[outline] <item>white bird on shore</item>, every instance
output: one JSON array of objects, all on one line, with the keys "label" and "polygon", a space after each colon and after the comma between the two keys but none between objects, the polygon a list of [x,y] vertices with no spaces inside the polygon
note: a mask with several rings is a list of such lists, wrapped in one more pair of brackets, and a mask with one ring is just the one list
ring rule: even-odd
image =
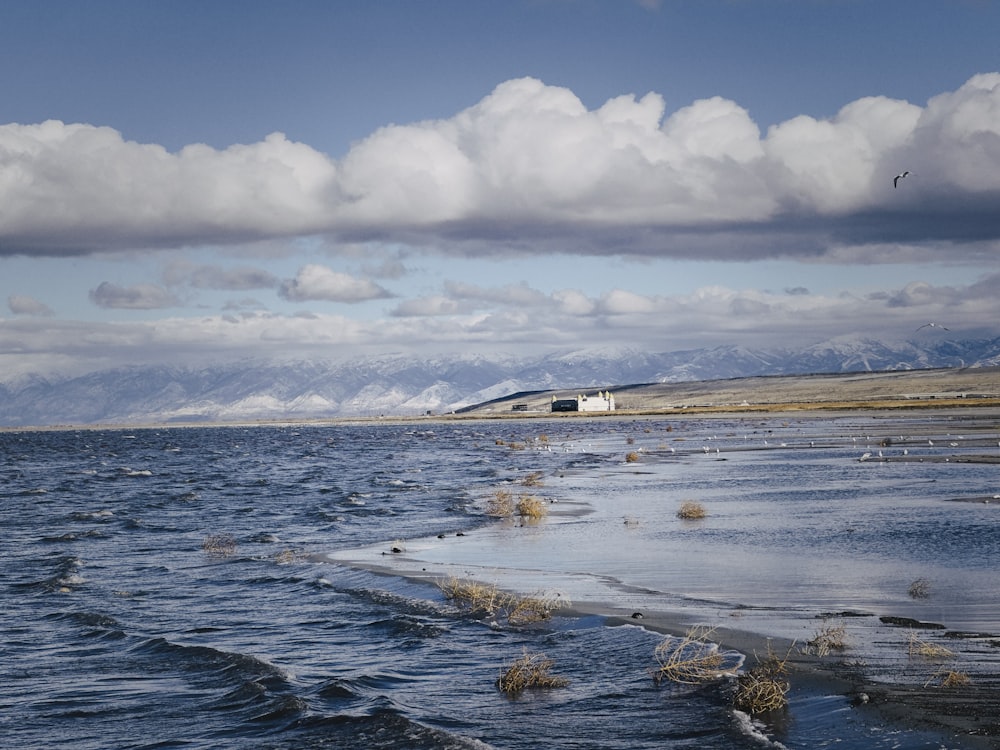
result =
[{"label": "white bird on shore", "polygon": [[867,460],[867,459],[871,457],[871,452],[866,452],[859,458],[859,462],[863,462]]},{"label": "white bird on shore", "polygon": [[907,170],[895,176],[893,180],[894,188],[898,187],[899,180],[905,178],[911,173]]}]

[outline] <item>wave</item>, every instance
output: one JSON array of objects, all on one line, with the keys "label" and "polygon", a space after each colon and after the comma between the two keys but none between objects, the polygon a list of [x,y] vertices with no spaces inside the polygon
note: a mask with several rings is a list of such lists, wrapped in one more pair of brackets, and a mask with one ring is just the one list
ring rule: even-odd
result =
[{"label": "wave", "polygon": [[80,511],[71,513],[69,517],[74,521],[103,521],[114,517],[114,512],[109,509],[101,509],[93,511]]},{"label": "wave", "polygon": [[83,564],[80,558],[70,555],[63,555],[55,559],[51,575],[40,580],[33,580],[12,584],[17,588],[27,589],[36,588],[48,591],[55,591],[65,593],[69,592],[72,586],[76,586],[85,583],[85,579],[80,575],[79,570]]},{"label": "wave", "polygon": [[762,747],[774,750],[789,750],[786,746],[780,742],[772,739],[767,735],[765,726],[760,722],[753,719],[750,715],[738,710],[734,710],[733,713],[738,729],[740,733],[753,740]]},{"label": "wave", "polygon": [[101,613],[80,611],[68,612],[57,613],[51,616],[52,619],[69,621],[89,628],[118,629],[121,627],[119,622],[113,617],[109,615]]},{"label": "wave", "polygon": [[68,532],[57,535],[49,535],[41,537],[41,541],[47,543],[59,543],[76,541],[80,539],[89,538],[99,538],[105,536],[102,532],[96,529],[92,529],[87,531],[78,533],[76,532]]},{"label": "wave", "polygon": [[234,679],[245,681],[267,681],[273,684],[287,683],[290,677],[284,670],[259,657],[243,653],[220,650],[210,646],[177,644],[160,637],[155,637],[141,643],[131,649],[132,653],[150,656],[163,656],[173,665],[195,671],[217,671],[225,674]]},{"label": "wave", "polygon": [[380,637],[385,637],[393,640],[401,638],[421,640],[438,637],[449,632],[448,628],[421,618],[403,614],[371,622],[367,627],[376,631]]},{"label": "wave", "polygon": [[281,748],[300,750],[304,748],[319,748],[353,750],[362,746],[366,750],[397,750],[402,747],[408,750],[492,750],[493,746],[478,739],[422,724],[404,716],[393,709],[383,708],[370,714],[359,716],[342,715],[304,718],[290,732],[291,736],[267,747],[277,750]]}]

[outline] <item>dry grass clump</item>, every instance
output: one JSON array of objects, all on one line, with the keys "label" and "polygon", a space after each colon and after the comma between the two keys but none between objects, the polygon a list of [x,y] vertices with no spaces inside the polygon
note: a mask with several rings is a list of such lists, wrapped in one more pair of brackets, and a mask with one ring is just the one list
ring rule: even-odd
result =
[{"label": "dry grass clump", "polygon": [[507,600],[504,609],[508,623],[515,626],[522,626],[546,621],[550,619],[553,612],[564,605],[560,597],[553,595],[516,596],[510,595]]},{"label": "dry grass clump", "polygon": [[304,555],[302,552],[292,549],[286,549],[274,555],[273,560],[278,564],[290,564],[304,559]]},{"label": "dry grass clump", "polygon": [[954,688],[967,686],[973,683],[968,673],[948,669],[941,669],[934,673],[924,685],[925,688],[936,682],[938,687],[949,688]]},{"label": "dry grass clump", "polygon": [[664,680],[685,684],[697,684],[714,680],[732,673],[725,666],[725,660],[717,645],[706,640],[711,636],[713,629],[705,627],[692,627],[683,638],[669,636],[657,646],[654,653],[658,666],[653,678],[658,684]]},{"label": "dry grass clump", "polygon": [[444,593],[445,597],[472,614],[480,614],[495,615],[502,607],[508,595],[500,591],[495,584],[488,584],[471,580],[463,580],[453,577],[438,584]]},{"label": "dry grass clump", "polygon": [[226,557],[233,555],[236,551],[237,547],[237,543],[234,537],[228,534],[211,534],[204,539],[202,545],[202,549],[208,554],[213,556]]},{"label": "dry grass clump", "polygon": [[523,495],[519,497],[516,506],[516,511],[518,515],[532,520],[539,520],[547,515],[548,509],[544,501],[538,497]]},{"label": "dry grass clump", "polygon": [[512,441],[506,441],[501,438],[495,438],[495,445],[501,446],[505,446],[512,450],[524,450],[526,446],[524,443]]},{"label": "dry grass clump", "polygon": [[704,507],[699,503],[691,501],[685,501],[677,512],[677,517],[686,520],[691,520],[702,519],[706,517],[707,513]]},{"label": "dry grass clump", "polygon": [[636,451],[631,451],[626,455],[625,459],[626,463],[634,463],[639,461],[639,455]]},{"label": "dry grass clump", "polygon": [[542,480],[544,474],[538,470],[527,475],[521,480],[521,484],[527,487],[541,486],[545,483]]},{"label": "dry grass clump", "polygon": [[537,497],[528,495],[521,495],[515,500],[513,493],[505,489],[496,489],[486,502],[485,513],[490,516],[498,518],[507,518],[516,515],[534,520],[539,520],[547,515],[548,509],[545,501]]},{"label": "dry grass clump", "polygon": [[908,595],[914,599],[925,599],[929,597],[930,593],[930,585],[929,581],[923,578],[918,578],[911,583],[908,589]]},{"label": "dry grass clump", "polygon": [[790,683],[781,677],[760,672],[755,669],[740,675],[737,680],[737,686],[733,701],[736,708],[750,714],[759,714],[784,708],[788,704],[787,695],[790,688]]},{"label": "dry grass clump", "polygon": [[515,504],[513,495],[510,491],[502,489],[497,489],[487,501],[485,511],[487,515],[495,517],[508,517],[514,514]]},{"label": "dry grass clump", "polygon": [[541,653],[529,653],[526,649],[522,656],[507,667],[496,681],[496,685],[499,690],[510,695],[515,695],[526,689],[549,688],[563,687],[569,684],[568,679],[549,673],[555,662]]},{"label": "dry grass clump", "polygon": [[823,658],[834,651],[844,651],[848,648],[846,626],[841,623],[837,625],[829,624],[819,628],[813,638],[807,642],[809,652]]},{"label": "dry grass clump", "polygon": [[910,632],[908,639],[908,654],[910,658],[917,656],[927,659],[936,660],[954,658],[954,652],[946,647],[923,640],[918,637],[916,633]]},{"label": "dry grass clump", "polygon": [[769,646],[767,655],[753,668],[739,675],[733,699],[735,707],[749,714],[758,714],[781,709],[788,705],[787,696],[790,686],[787,676],[789,671],[787,664],[790,652],[782,658],[777,656]]},{"label": "dry grass clump", "polygon": [[568,606],[569,602],[558,595],[539,594],[531,596],[521,596],[500,591],[496,585],[470,580],[463,580],[452,577],[438,584],[445,596],[462,609],[473,615],[482,615],[506,619],[507,623],[514,626],[521,626],[545,621],[551,618],[554,611],[564,606]]}]

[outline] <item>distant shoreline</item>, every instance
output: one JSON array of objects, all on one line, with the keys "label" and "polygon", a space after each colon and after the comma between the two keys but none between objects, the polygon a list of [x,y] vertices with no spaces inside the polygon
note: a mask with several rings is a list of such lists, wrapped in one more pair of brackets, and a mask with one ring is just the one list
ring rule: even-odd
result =
[{"label": "distant shoreline", "polygon": [[964,368],[796,375],[759,376],[717,380],[604,386],[614,394],[617,405],[615,412],[551,412],[551,402],[554,397],[588,393],[601,389],[572,387],[516,393],[447,413],[317,416],[282,415],[226,419],[156,420],[145,422],[101,422],[77,424],[0,426],[0,432],[60,430],[113,430],[212,427],[306,426],[356,424],[404,424],[443,421],[620,418],[703,416],[707,417],[779,415],[785,413],[800,415],[840,412],[906,412],[958,410],[962,412],[1000,410],[1000,367]]},{"label": "distant shoreline", "polygon": [[923,401],[803,402],[760,404],[742,406],[699,406],[616,410],[607,412],[487,412],[416,415],[391,415],[372,417],[355,416],[193,421],[189,422],[105,423],[10,426],[0,426],[0,433],[60,431],[119,431],[153,429],[237,428],[262,427],[300,427],[309,426],[419,424],[473,421],[521,421],[599,419],[605,420],[643,418],[704,417],[713,418],[793,415],[800,418],[834,413],[911,412],[915,413],[926,412],[938,415],[951,411],[957,414],[977,411],[977,416],[995,414],[1000,419],[1000,397],[974,400],[956,399],[940,400],[930,403]]}]

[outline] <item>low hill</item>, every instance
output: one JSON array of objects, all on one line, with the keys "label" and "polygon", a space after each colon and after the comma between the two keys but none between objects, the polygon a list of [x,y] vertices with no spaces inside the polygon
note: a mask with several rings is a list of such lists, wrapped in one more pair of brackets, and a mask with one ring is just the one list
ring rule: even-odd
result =
[{"label": "low hill", "polygon": [[592,394],[599,390],[609,390],[614,394],[617,411],[648,412],[687,410],[774,410],[784,408],[895,408],[955,405],[1000,405],[1000,367],[913,370],[901,371],[752,377],[691,382],[620,385],[608,384],[600,388],[544,390],[518,393],[465,408],[460,413],[471,416],[502,413],[549,413],[553,398],[573,398],[578,394]]}]

